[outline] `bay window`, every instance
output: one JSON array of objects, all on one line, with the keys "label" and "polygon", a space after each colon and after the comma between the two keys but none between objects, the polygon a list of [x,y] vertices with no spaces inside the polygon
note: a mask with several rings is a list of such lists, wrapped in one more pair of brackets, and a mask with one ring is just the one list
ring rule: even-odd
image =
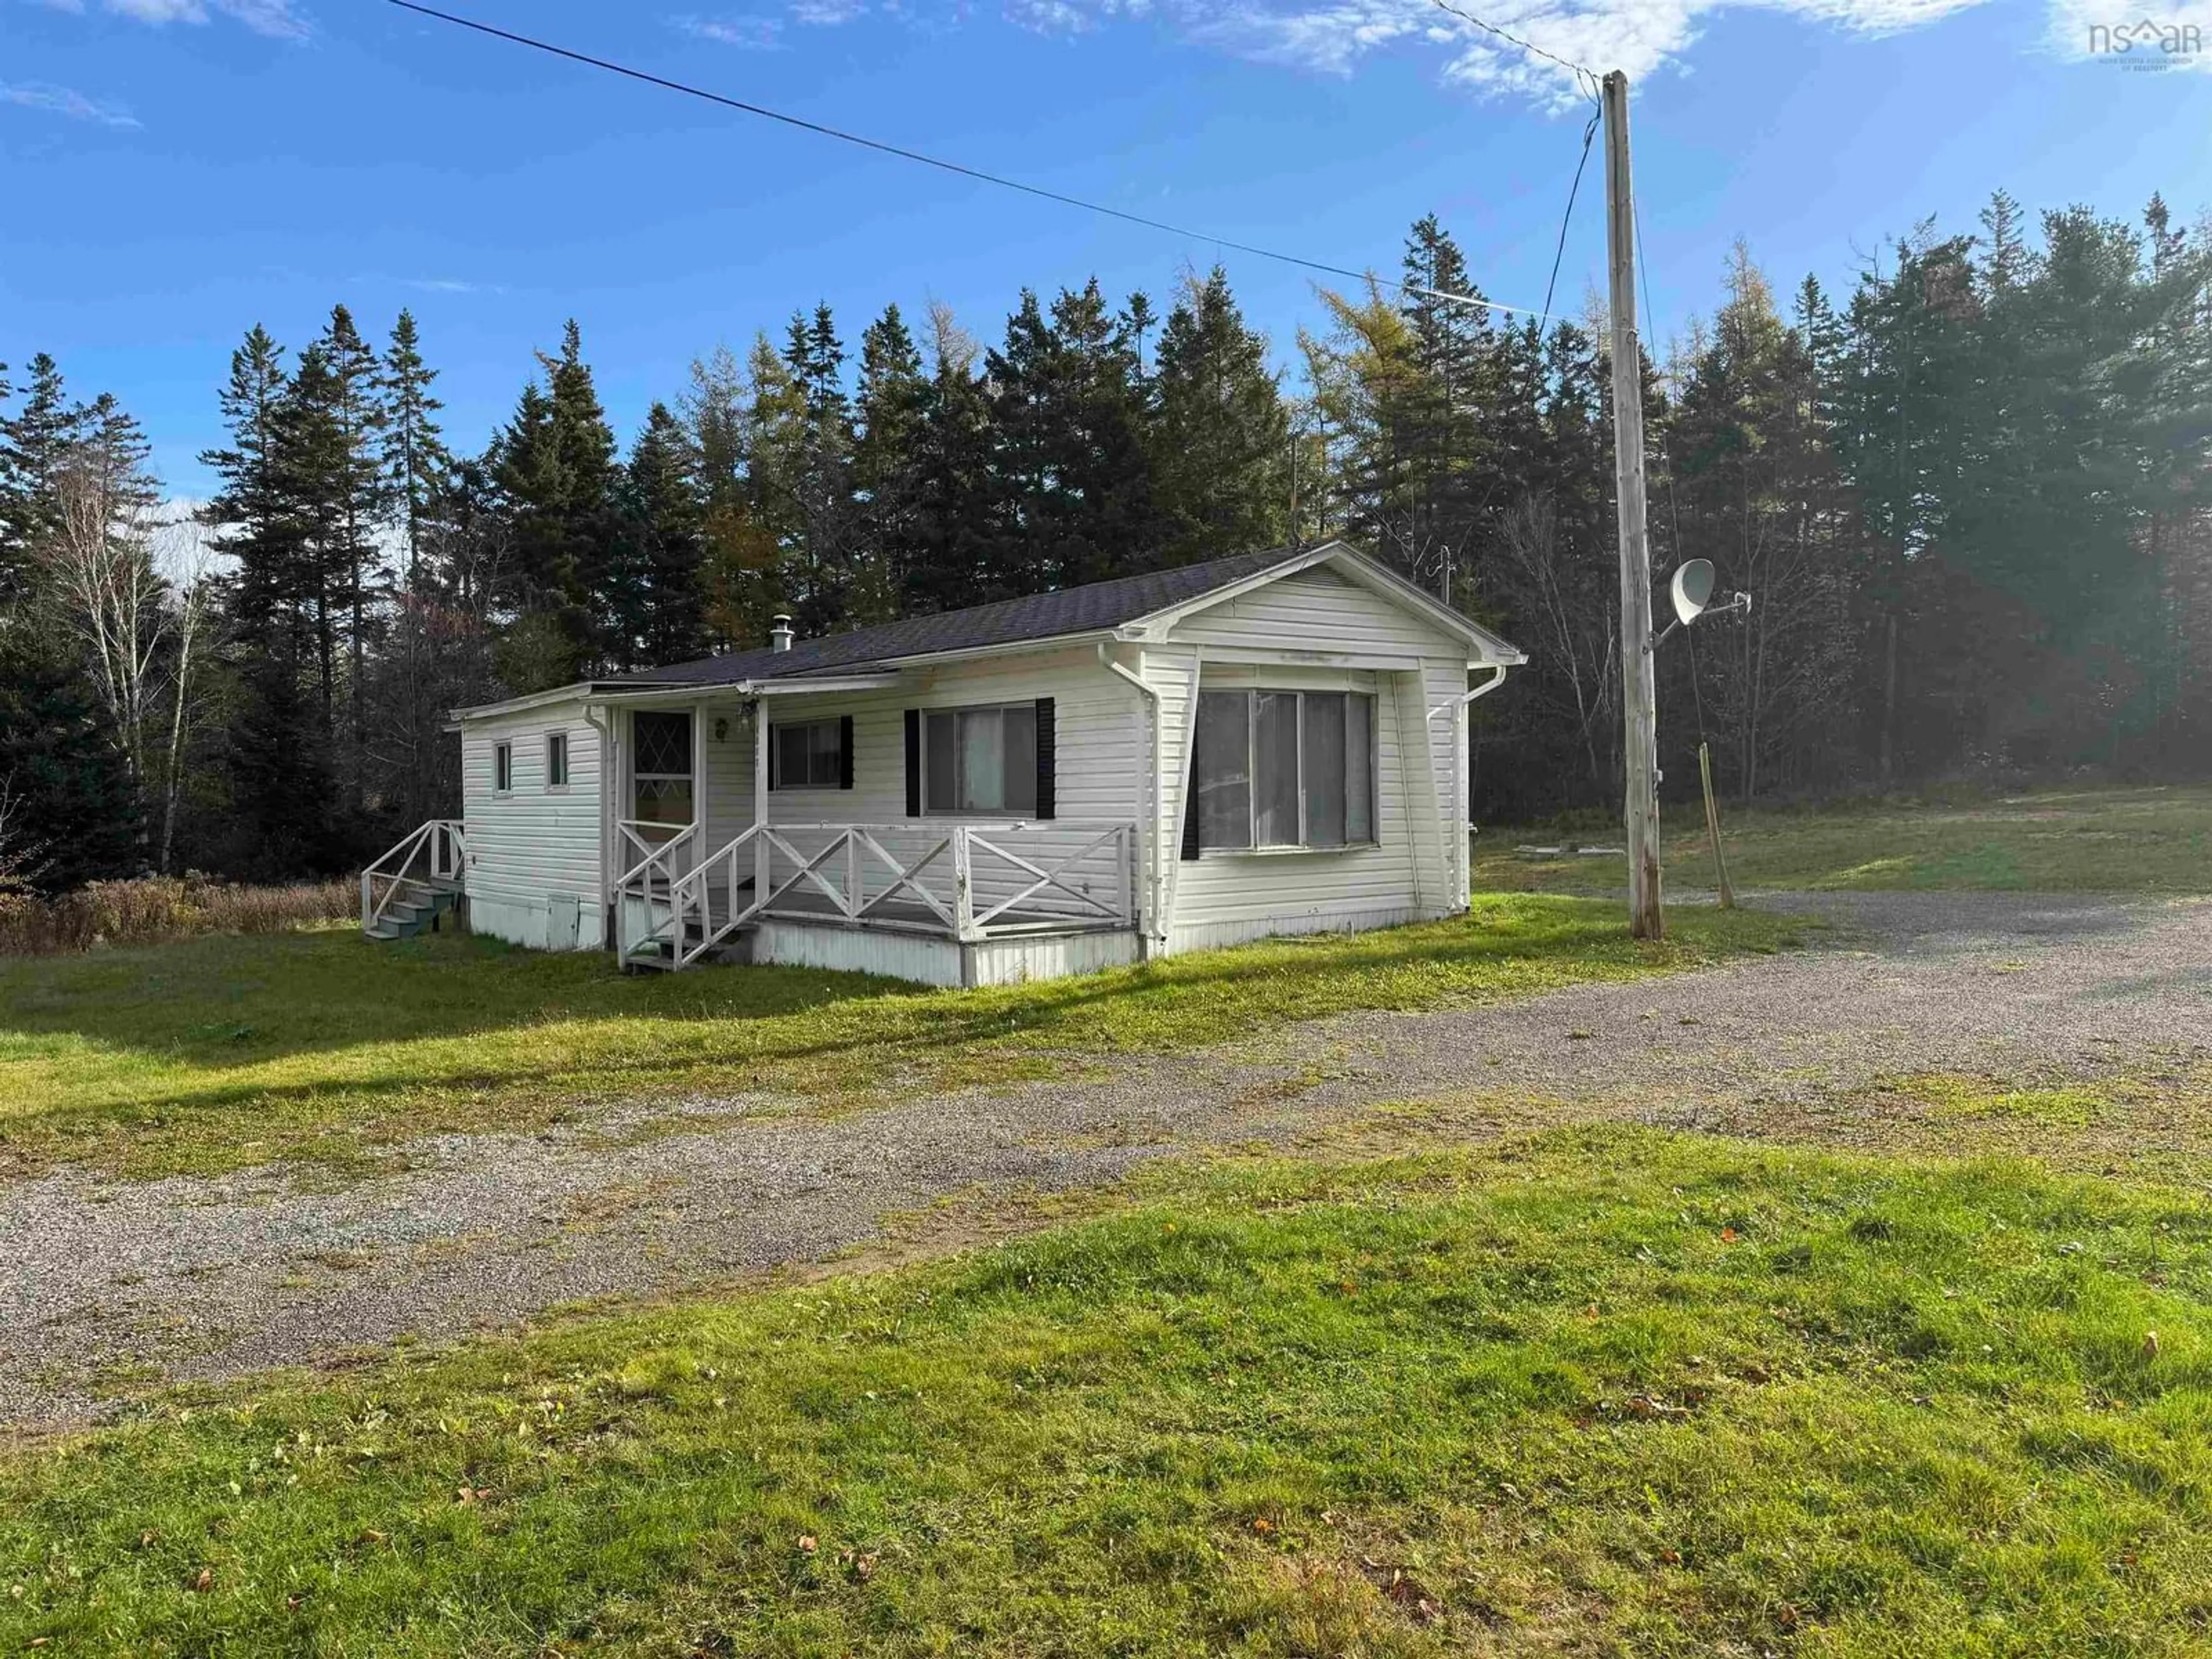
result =
[{"label": "bay window", "polygon": [[1375,841],[1374,698],[1367,693],[1255,690],[1200,693],[1192,772],[1195,828],[1195,850],[1327,849],[1370,844]]}]

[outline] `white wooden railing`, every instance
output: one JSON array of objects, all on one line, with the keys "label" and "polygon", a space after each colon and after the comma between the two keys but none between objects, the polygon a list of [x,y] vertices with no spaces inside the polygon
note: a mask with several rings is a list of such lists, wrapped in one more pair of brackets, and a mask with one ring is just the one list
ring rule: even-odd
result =
[{"label": "white wooden railing", "polygon": [[750,827],[713,852],[684,863],[676,850],[690,831],[650,848],[641,836],[624,841],[624,858],[641,854],[617,883],[619,955],[656,950],[678,967],[690,966],[756,918],[775,915],[933,931],[965,941],[1070,926],[1134,927],[1136,920],[1136,826],[1129,822],[1054,822],[887,825],[774,823]]},{"label": "white wooden railing", "polygon": [[365,933],[375,926],[402,892],[410,890],[453,890],[464,884],[466,862],[465,828],[462,820],[428,820],[365,867],[361,876],[362,927]]}]

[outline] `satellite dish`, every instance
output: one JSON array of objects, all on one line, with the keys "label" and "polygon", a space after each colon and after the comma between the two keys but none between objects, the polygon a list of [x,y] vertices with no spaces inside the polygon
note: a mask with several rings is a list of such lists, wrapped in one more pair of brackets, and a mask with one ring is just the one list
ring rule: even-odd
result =
[{"label": "satellite dish", "polygon": [[1710,560],[1696,557],[1680,565],[1673,574],[1670,585],[1673,606],[1680,624],[1687,625],[1705,611],[1711,598],[1715,581],[1715,568]]}]

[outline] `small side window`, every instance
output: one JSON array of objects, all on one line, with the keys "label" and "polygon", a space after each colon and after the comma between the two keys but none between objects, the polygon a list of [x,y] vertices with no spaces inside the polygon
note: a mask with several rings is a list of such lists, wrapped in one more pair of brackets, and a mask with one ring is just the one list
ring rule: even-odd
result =
[{"label": "small side window", "polygon": [[509,793],[513,787],[513,744],[507,741],[502,741],[495,744],[493,754],[494,789],[496,793]]},{"label": "small side window", "polygon": [[568,735],[565,731],[548,733],[546,750],[546,781],[548,788],[564,788],[569,784]]}]

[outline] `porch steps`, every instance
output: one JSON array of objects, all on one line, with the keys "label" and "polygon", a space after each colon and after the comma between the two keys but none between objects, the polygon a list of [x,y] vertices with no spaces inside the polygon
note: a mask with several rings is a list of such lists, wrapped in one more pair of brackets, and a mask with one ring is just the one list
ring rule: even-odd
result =
[{"label": "porch steps", "polygon": [[439,917],[456,908],[461,894],[454,889],[426,887],[416,896],[392,900],[375,923],[364,930],[365,938],[382,943],[435,931]]}]

